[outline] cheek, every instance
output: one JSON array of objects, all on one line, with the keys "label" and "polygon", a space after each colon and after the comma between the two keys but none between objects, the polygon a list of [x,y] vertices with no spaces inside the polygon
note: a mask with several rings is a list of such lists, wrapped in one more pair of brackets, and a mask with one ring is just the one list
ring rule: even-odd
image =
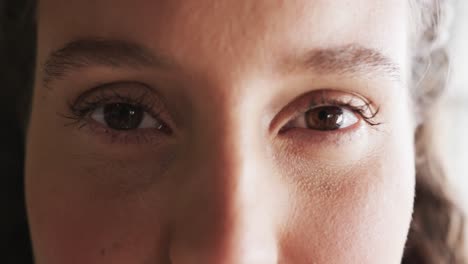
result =
[{"label": "cheek", "polygon": [[[159,200],[149,193],[143,192],[133,194],[123,195],[119,198],[107,196],[103,198],[103,193],[98,193],[91,191],[97,187],[88,188],[89,184],[75,180],[65,181],[59,178],[67,178],[78,179],[89,176],[66,170],[64,167],[62,171],[55,169],[28,174],[28,211],[35,251],[41,255],[35,257],[45,263],[71,263],[143,263],[150,252],[162,247],[161,242],[165,238],[166,223],[164,206],[167,202]],[[47,182],[39,180],[47,178]]]},{"label": "cheek", "polygon": [[[307,178],[314,180],[304,180],[303,174],[300,182],[290,182],[294,186],[293,203],[283,246],[288,257],[294,263],[301,263],[305,259],[310,260],[303,263],[400,263],[411,219],[413,204],[415,178],[414,161],[409,150],[405,153],[396,148],[390,146],[379,154],[362,160],[356,165],[349,166],[345,168],[334,165],[313,164],[313,169],[302,170],[307,172]],[[297,178],[298,174],[303,172],[297,171],[293,178]]]},{"label": "cheek", "polygon": [[[64,171],[50,170],[47,176],[40,172],[29,175],[28,202],[28,208],[29,218],[35,250],[39,254],[36,258],[47,263],[70,263],[70,259],[77,263],[145,263],[149,255],[156,259],[151,252],[161,252],[167,236],[167,209],[164,205],[169,204],[150,192],[142,191],[138,193],[121,195],[121,197],[103,197],[103,193],[89,191],[97,187],[87,188],[89,184],[84,184],[77,181],[66,182],[56,179],[63,176],[78,178],[88,175],[80,175]],[[48,178],[48,182],[44,184],[34,179]],[[163,260],[158,260],[163,264]]]},{"label": "cheek", "polygon": [[[163,247],[160,242],[165,239],[167,203],[160,197],[167,197],[164,192],[147,183],[162,183],[152,178],[161,170],[152,163],[145,160],[131,162],[114,160],[84,151],[75,141],[63,136],[62,125],[53,130],[54,124],[44,118],[33,117],[28,142],[26,169],[26,189],[28,216],[36,257],[40,264],[71,263],[145,263],[149,255]],[[47,154],[43,154],[46,148]]]},{"label": "cheek", "polygon": [[[76,128],[64,125],[69,122],[58,115],[53,104],[38,101],[39,107],[35,107],[32,113],[27,143],[26,172],[25,176],[28,217],[37,264],[80,263],[147,263],[149,258],[159,263],[166,263],[154,252],[164,252],[162,241],[166,240],[167,226],[170,202],[163,199],[170,198],[163,177],[173,160],[172,156],[163,155],[167,150],[154,151],[150,153],[131,150],[123,151],[119,149],[115,151],[109,147],[105,148],[83,137],[76,137],[76,133],[84,133]],[[43,100],[40,94],[35,100]]]}]

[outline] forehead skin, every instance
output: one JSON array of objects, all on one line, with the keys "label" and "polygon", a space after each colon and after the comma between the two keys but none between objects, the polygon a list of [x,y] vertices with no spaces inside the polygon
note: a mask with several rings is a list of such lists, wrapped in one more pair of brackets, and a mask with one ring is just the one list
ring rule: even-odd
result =
[{"label": "forehead skin", "polygon": [[[407,91],[404,86],[409,70],[407,47],[407,1],[369,0],[166,0],[40,0],[38,12],[38,50],[35,95],[28,139],[26,189],[32,237],[38,263],[163,263],[169,253],[174,264],[193,262],[197,255],[207,263],[267,263],[399,263],[411,218],[414,182],[413,133]],[[146,175],[154,173],[153,158],[139,155],[131,161],[121,160],[115,168],[105,165],[114,157],[104,150],[86,142],[59,123],[56,114],[75,91],[73,87],[89,85],[84,79],[99,75],[84,71],[83,76],[64,78],[51,91],[42,86],[43,67],[50,54],[73,40],[90,38],[115,39],[136,43],[157,54],[163,54],[182,66],[171,74],[189,84],[176,93],[184,93],[193,111],[184,112],[203,133],[193,133],[193,142],[183,151],[187,158],[174,161],[172,176],[183,175],[191,184],[170,183],[161,187],[154,185],[130,199],[112,199],[97,192],[101,189],[112,189],[90,176],[112,175],[109,186],[124,174]],[[362,133],[357,143],[350,140],[326,148],[318,142],[315,151],[292,151],[290,156],[280,147],[265,148],[267,140],[255,133],[262,113],[279,109],[307,90],[340,85],[346,81],[347,91],[362,94],[381,106],[381,114],[385,122],[382,131],[369,129]],[[312,72],[299,76],[283,75],[276,67],[281,61],[315,48],[339,47],[354,44],[378,51],[401,68],[402,82],[397,84],[383,78],[324,76]],[[216,173],[224,179],[239,176],[247,187],[235,207],[231,203],[219,211],[231,213],[219,216],[214,208],[224,206],[221,198],[235,192],[216,181],[211,183],[209,177]],[[105,76],[111,80],[119,73],[127,77],[157,78],[158,74],[146,70],[138,74],[117,71]],[[222,228],[235,225],[233,218],[244,222],[231,233]],[[228,151],[236,154],[236,161],[228,161]],[[275,159],[265,158],[268,151],[275,152]],[[305,79],[312,84],[306,87],[297,79]],[[259,251],[250,250],[243,245],[259,247]],[[163,91],[170,102],[172,91]],[[48,155],[43,155],[44,148],[49,150]],[[234,234],[229,242],[225,237]],[[229,253],[229,246],[237,248]]]},{"label": "forehead skin", "polygon": [[98,37],[130,40],[170,54],[190,69],[203,71],[205,67],[211,67],[210,74],[215,76],[227,74],[216,71],[212,72],[214,68],[224,69],[226,64],[235,65],[239,74],[245,75],[246,66],[256,62],[261,65],[271,65],[271,60],[310,48],[337,46],[354,43],[378,50],[393,59],[402,66],[406,65],[406,41],[406,27],[407,1],[371,1],[367,0],[311,1],[298,0],[288,1],[211,1],[207,0],[195,1],[151,1],[139,0],[130,2],[125,0],[75,1],[60,1],[46,0],[39,3],[39,31],[40,59],[44,60],[44,56],[73,39],[91,37]]}]

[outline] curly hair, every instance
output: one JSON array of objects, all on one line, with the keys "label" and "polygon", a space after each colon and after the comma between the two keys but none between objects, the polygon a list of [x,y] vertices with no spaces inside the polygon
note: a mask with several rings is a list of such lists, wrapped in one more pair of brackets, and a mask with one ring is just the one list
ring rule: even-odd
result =
[{"label": "curly hair", "polygon": [[[465,263],[464,240],[464,218],[462,210],[455,202],[448,189],[448,183],[433,144],[433,126],[429,117],[434,107],[444,91],[449,70],[449,60],[446,49],[451,13],[451,4],[449,0],[409,0],[412,11],[409,21],[411,29],[410,44],[412,58],[412,77],[408,87],[413,99],[418,125],[415,135],[416,153],[416,187],[413,217],[402,262],[404,264],[438,264],[443,263],[460,264]],[[0,52],[3,62],[9,62],[1,66],[2,78],[4,85],[17,88],[2,91],[2,98],[10,98],[14,100],[5,100],[4,109],[15,109],[13,114],[17,119],[3,122],[17,128],[17,132],[22,131],[22,136],[17,137],[17,141],[11,141],[10,149],[0,150],[0,159],[10,159],[10,166],[4,170],[9,177],[5,189],[9,203],[10,221],[0,223],[5,230],[16,230],[5,235],[8,244],[2,252],[10,253],[2,263],[32,263],[32,254],[28,235],[22,184],[22,151],[24,144],[23,140],[27,125],[35,59],[35,24],[34,18],[36,1],[31,0],[0,1]],[[6,151],[7,155],[2,155],[2,151]]]},{"label": "curly hair", "polygon": [[415,134],[416,154],[416,192],[413,216],[403,261],[404,264],[417,263],[425,263],[429,264],[444,263],[458,264],[466,263],[464,240],[464,213],[449,193],[447,179],[433,143],[434,129],[430,117],[446,87],[449,70],[449,59],[446,48],[451,17],[452,7],[449,0],[410,0],[413,7],[413,32],[411,40],[412,57],[412,82],[410,86],[418,122],[418,127]]}]

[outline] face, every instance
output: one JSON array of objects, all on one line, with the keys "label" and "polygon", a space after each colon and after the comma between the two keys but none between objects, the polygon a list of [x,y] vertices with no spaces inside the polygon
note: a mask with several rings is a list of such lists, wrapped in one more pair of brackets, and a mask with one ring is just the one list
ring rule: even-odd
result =
[{"label": "face", "polygon": [[36,262],[40,264],[79,263],[366,263],[400,263],[411,218],[414,192],[413,120],[407,82],[410,69],[407,38],[409,10],[407,1],[346,0],[242,1],[237,0],[133,1],[118,0],[76,1],[41,0],[38,9],[38,53],[33,105],[27,143],[26,181],[27,207]]}]

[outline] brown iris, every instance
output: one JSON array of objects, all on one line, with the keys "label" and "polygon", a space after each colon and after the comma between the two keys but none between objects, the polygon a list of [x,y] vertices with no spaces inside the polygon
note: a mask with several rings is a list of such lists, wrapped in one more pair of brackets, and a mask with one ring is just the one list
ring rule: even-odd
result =
[{"label": "brown iris", "polygon": [[344,117],[343,109],[339,107],[333,106],[326,106],[322,107],[313,108],[305,113],[305,119],[307,127],[311,129],[327,131],[325,130],[334,130],[338,129],[343,125]]},{"label": "brown iris", "polygon": [[144,116],[144,110],[140,107],[129,104],[121,103],[115,103],[111,104],[104,105],[103,112],[104,116],[104,120],[107,126],[115,130],[129,130],[138,128],[141,124]]}]

